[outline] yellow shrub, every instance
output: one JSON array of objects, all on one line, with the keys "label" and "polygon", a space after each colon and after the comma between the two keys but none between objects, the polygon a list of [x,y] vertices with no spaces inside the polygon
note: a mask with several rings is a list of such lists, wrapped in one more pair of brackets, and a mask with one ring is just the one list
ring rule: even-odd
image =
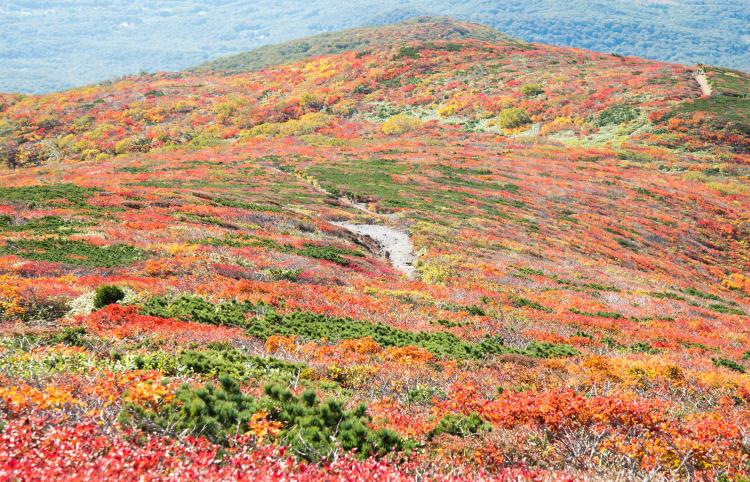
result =
[{"label": "yellow shrub", "polygon": [[727,278],[722,281],[722,285],[727,288],[734,290],[740,290],[750,294],[750,277],[743,274],[738,273],[734,273]]},{"label": "yellow shrub", "polygon": [[500,112],[494,122],[496,126],[502,129],[514,129],[522,127],[532,122],[528,114],[525,110],[518,108],[507,108]]},{"label": "yellow shrub", "polygon": [[570,130],[574,130],[577,128],[576,124],[572,118],[568,117],[558,117],[552,121],[542,126],[540,130],[540,135],[547,135],[557,133],[563,131]]},{"label": "yellow shrub", "polygon": [[401,135],[414,129],[420,126],[421,122],[418,118],[404,114],[398,114],[391,117],[384,122],[381,127],[381,131],[385,134],[390,135]]},{"label": "yellow shrub", "polygon": [[297,136],[313,133],[319,129],[328,125],[332,122],[334,116],[319,112],[305,114],[298,119],[294,119],[283,123],[267,123],[258,125],[242,133],[243,137],[274,137]]},{"label": "yellow shrub", "polygon": [[449,103],[440,107],[437,111],[438,115],[442,117],[449,117],[456,113],[461,107],[453,103]]},{"label": "yellow shrub", "polygon": [[453,255],[445,255],[425,261],[420,261],[417,270],[419,273],[422,280],[431,284],[443,284],[448,279],[454,275],[454,267],[460,257]]}]

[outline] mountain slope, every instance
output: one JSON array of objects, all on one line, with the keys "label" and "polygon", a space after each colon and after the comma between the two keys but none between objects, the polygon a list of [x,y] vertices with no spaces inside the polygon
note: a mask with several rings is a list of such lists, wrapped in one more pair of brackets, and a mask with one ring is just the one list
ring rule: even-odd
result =
[{"label": "mountain slope", "polygon": [[[266,72],[232,77],[211,74],[172,73],[128,78],[113,85],[106,84],[40,97],[4,96],[0,109],[0,134],[4,148],[2,157],[9,165],[38,163],[47,159],[84,158],[177,145],[216,142],[246,134],[263,123],[283,122],[314,111],[376,124],[381,116],[404,111],[424,119],[433,119],[442,125],[462,126],[466,129],[499,133],[496,116],[505,108],[524,109],[535,126],[554,137],[557,133],[595,145],[629,140],[672,147],[686,146],[693,150],[726,146],[735,151],[747,150],[749,118],[746,109],[726,110],[720,97],[696,101],[701,92],[690,68],[645,60],[539,45],[532,45],[506,39],[490,43],[470,39],[459,43],[441,38],[466,35],[491,38],[499,35],[480,26],[439,20],[400,24],[378,36],[379,29],[358,31],[359,42],[375,45],[391,42],[375,49],[344,53],[288,67],[279,66]],[[748,92],[746,73],[732,72],[732,77],[742,97]],[[329,36],[307,41],[315,51],[328,49]],[[708,75],[724,83],[728,77],[713,69]],[[740,97],[733,96],[732,105],[744,105]],[[78,137],[74,143],[65,141],[71,135]],[[269,89],[262,84],[274,82]]]},{"label": "mountain slope", "polygon": [[570,46],[684,63],[707,63],[749,71],[750,19],[744,0],[641,1],[613,0],[608,2],[543,0],[466,1],[442,0],[376,1],[352,0],[342,9],[340,2],[279,0],[271,4],[265,2],[245,3],[232,0],[164,0],[156,3],[139,0],[110,0],[94,2],[88,0],[40,1],[7,0],[0,8],[0,91],[49,92],[142,71],[179,70],[222,56],[246,51],[253,48],[317,34],[370,25],[382,25],[421,15],[444,15],[485,24],[527,41]]},{"label": "mountain slope", "polygon": [[[237,74],[207,71],[152,74],[44,96],[1,96],[0,136],[6,169],[0,175],[0,473],[18,479],[103,474],[112,479],[244,480],[292,473],[301,480],[455,478],[468,480],[697,478],[739,480],[750,472],[745,429],[750,422],[750,188],[745,74],[705,66],[714,94],[704,98],[692,67],[492,37],[473,38],[479,27],[437,19],[360,32],[369,47],[315,56]],[[414,255],[413,270],[396,263],[392,240],[363,231],[407,238]],[[471,38],[446,38],[458,24]]]},{"label": "mountain slope", "polygon": [[400,24],[354,29],[331,33],[326,33],[303,39],[290,41],[283,44],[261,47],[245,53],[206,62],[190,70],[199,72],[204,71],[217,71],[234,73],[261,69],[261,68],[316,56],[341,53],[347,51],[363,51],[392,44],[394,36],[404,42],[471,39],[493,42],[510,39],[499,32],[483,25],[465,22],[460,22],[447,18],[420,17]]}]

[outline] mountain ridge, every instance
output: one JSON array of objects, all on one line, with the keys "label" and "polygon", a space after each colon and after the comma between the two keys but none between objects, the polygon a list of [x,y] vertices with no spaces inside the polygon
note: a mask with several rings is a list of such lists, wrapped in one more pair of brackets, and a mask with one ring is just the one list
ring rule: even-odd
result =
[{"label": "mountain ridge", "polygon": [[410,42],[436,40],[473,39],[493,42],[515,40],[510,37],[490,27],[475,23],[456,20],[449,17],[427,16],[417,16],[408,20],[388,25],[371,26],[326,33],[257,48],[247,52],[212,60],[186,70],[190,72],[213,71],[221,71],[235,73],[292,62],[315,56],[341,53],[348,50],[360,50],[372,47],[381,47],[388,44],[387,37],[407,26],[423,24],[429,25],[429,29],[411,32],[405,37],[399,38],[400,42]]}]

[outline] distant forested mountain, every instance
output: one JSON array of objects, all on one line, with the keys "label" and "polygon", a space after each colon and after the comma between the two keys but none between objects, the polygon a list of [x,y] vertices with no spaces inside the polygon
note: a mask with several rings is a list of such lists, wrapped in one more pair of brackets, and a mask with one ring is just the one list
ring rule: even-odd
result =
[{"label": "distant forested mountain", "polygon": [[384,24],[419,15],[445,15],[484,23],[510,35],[527,40],[686,63],[702,62],[750,71],[750,11],[745,0],[610,0],[606,1],[572,0],[564,2],[557,0],[382,0],[375,2],[348,0],[344,9],[341,2],[327,0],[246,2],[233,0],[163,0],[156,2],[141,0],[6,0],[0,3],[0,91],[34,92],[55,90],[142,71],[183,69],[221,56],[243,52],[261,46],[319,33],[366,25]]}]

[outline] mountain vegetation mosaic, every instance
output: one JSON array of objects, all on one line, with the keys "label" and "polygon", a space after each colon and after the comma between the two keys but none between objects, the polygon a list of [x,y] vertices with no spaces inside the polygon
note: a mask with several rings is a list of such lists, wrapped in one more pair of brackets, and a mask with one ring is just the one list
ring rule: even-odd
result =
[{"label": "mountain vegetation mosaic", "polygon": [[[147,74],[47,95],[0,94],[0,409],[0,480],[597,480],[628,479],[748,480],[750,463],[750,74],[709,66],[688,66],[518,41],[471,23],[424,18],[388,27],[383,37],[373,28],[360,47],[310,56],[278,57],[275,64],[246,68],[208,65],[189,72]],[[359,234],[349,226],[381,226],[383,236]],[[392,232],[407,234],[408,244],[388,245]],[[408,269],[394,261],[402,253]]]}]

